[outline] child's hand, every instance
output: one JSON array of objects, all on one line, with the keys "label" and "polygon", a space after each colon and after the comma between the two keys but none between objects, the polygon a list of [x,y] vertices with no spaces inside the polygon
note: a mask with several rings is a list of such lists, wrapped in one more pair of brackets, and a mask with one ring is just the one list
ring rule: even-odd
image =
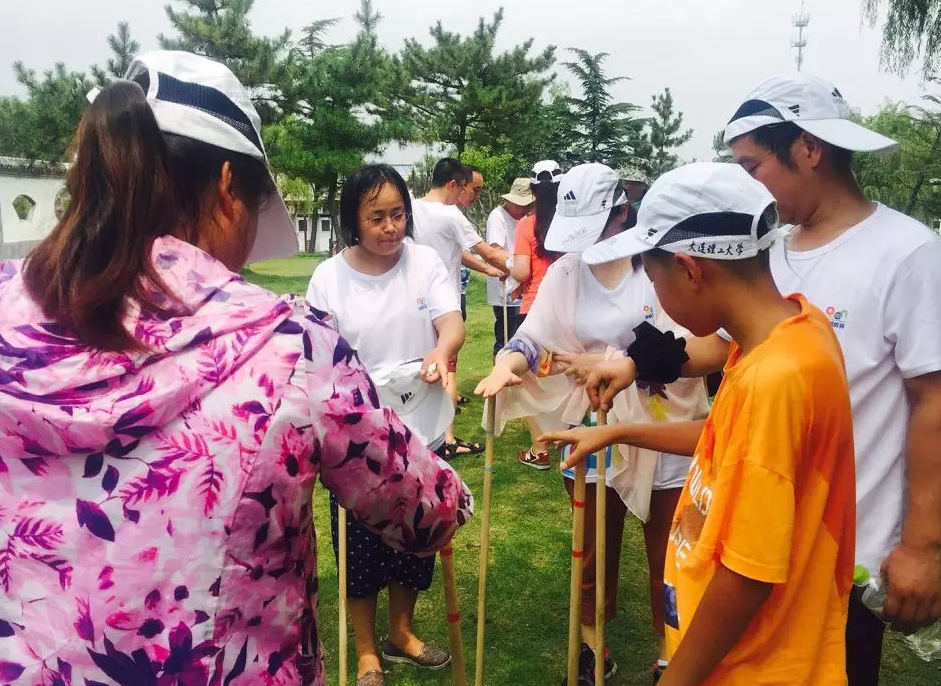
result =
[{"label": "child's hand", "polygon": [[480,382],[474,391],[475,395],[481,396],[486,399],[496,396],[504,387],[520,385],[522,383],[522,379],[511,371],[500,366],[496,366],[490,374],[482,380]]},{"label": "child's hand", "polygon": [[575,380],[578,385],[582,386],[586,384],[592,372],[599,363],[603,361],[603,356],[595,354],[569,354],[557,353],[554,357],[554,361],[561,372]]},{"label": "child's hand", "polygon": [[602,427],[580,427],[564,431],[552,432],[540,436],[538,440],[543,443],[555,443],[561,446],[568,445],[572,446],[570,454],[562,463],[562,469],[567,470],[582,462],[589,456],[599,452],[614,443],[610,431],[610,427],[604,426]]},{"label": "child's hand", "polygon": [[636,374],[636,368],[632,359],[625,358],[601,362],[594,366],[587,379],[586,388],[590,403],[595,410],[603,409],[610,410],[614,397],[634,383]]}]

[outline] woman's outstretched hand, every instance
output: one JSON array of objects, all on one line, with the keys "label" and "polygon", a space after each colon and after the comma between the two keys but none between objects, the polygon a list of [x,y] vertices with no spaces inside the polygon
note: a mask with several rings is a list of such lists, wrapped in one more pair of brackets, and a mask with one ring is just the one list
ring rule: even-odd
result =
[{"label": "woman's outstretched hand", "polygon": [[491,372],[488,376],[481,380],[474,391],[475,395],[481,396],[486,399],[496,396],[504,387],[520,385],[522,381],[521,377],[507,369],[498,365]]}]

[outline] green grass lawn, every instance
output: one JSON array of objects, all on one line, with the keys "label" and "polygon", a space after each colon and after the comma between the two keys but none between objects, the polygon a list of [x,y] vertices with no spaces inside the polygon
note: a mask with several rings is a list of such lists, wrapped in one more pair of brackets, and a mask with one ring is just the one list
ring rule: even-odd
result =
[{"label": "green grass lawn", "polygon": [[[496,444],[491,526],[491,545],[487,619],[485,684],[493,686],[558,684],[564,672],[566,659],[571,525],[570,508],[558,471],[539,472],[519,464],[516,455],[528,445],[522,424],[513,422]],[[649,620],[649,606],[642,529],[637,519],[630,519],[625,527],[619,591],[619,614],[608,627],[608,642],[619,665],[619,673],[607,683],[613,686],[637,686],[650,684],[649,668],[658,653]],[[455,536],[454,548],[463,621],[462,625],[469,684],[473,679],[480,542],[480,499],[482,495],[483,457],[467,457],[453,462],[478,499],[478,515]],[[325,489],[316,489],[314,515],[320,543],[320,636],[326,656],[328,684],[337,684],[337,571],[330,543],[328,502]],[[486,303],[484,282],[474,276],[468,294],[468,339],[460,358],[459,377],[461,393],[471,398],[475,383],[489,371],[493,332],[493,312]],[[277,292],[304,293],[317,258],[300,257],[255,265],[243,273],[249,280]],[[941,665],[926,666],[893,638],[883,661],[883,683],[889,686],[938,686],[941,682]],[[433,588],[419,599],[416,615],[416,631],[422,639],[446,646],[445,604],[438,573]],[[398,665],[386,676],[389,686],[412,686],[451,683],[450,671],[428,672]],[[480,424],[482,404],[475,398],[457,419],[457,434],[464,439],[484,442]],[[385,603],[380,599],[379,635],[385,626]],[[350,640],[350,667],[356,668]]]}]

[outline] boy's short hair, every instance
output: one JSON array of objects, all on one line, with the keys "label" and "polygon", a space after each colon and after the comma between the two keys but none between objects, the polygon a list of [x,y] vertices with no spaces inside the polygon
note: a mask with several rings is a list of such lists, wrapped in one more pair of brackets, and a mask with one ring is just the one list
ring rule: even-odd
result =
[{"label": "boy's short hair", "polygon": [[[792,153],[792,147],[794,143],[805,131],[792,122],[784,122],[758,128],[749,133],[732,140],[732,144],[746,136],[751,136],[756,145],[770,152],[783,164],[790,170],[795,170],[796,166]],[[853,151],[838,147],[817,138],[821,145],[829,151],[829,157],[835,170],[842,171],[852,167],[854,156]]]},{"label": "boy's short hair", "polygon": [[470,181],[472,176],[467,167],[458,160],[454,158],[446,157],[438,161],[433,169],[431,184],[433,188],[441,188],[453,181],[460,185],[464,185]]}]

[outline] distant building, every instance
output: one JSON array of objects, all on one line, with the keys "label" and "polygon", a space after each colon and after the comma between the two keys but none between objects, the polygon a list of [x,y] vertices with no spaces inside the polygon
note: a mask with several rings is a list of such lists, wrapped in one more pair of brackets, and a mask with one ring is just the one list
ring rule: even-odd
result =
[{"label": "distant building", "polygon": [[22,258],[52,231],[68,204],[68,196],[65,187],[66,166],[61,164],[37,163],[18,158],[0,157],[0,259]]}]

